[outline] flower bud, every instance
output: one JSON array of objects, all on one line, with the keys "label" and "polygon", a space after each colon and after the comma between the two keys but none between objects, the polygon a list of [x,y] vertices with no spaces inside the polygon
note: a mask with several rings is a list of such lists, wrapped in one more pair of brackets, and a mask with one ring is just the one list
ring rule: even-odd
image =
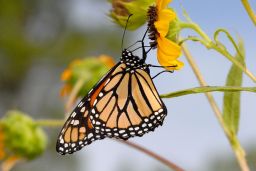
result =
[{"label": "flower bud", "polygon": [[45,150],[47,141],[46,136],[43,130],[26,114],[19,111],[13,110],[8,112],[7,112],[6,116],[0,120],[1,134],[5,136],[4,137],[2,143],[4,146],[4,151],[6,152],[6,156],[18,156],[25,159],[32,159],[42,154]]},{"label": "flower bud", "polygon": [[83,80],[83,85],[82,87],[79,91],[77,95],[82,97],[88,93],[91,89],[97,82],[101,78],[105,75],[114,64],[114,61],[112,57],[106,55],[102,55],[98,57],[88,57],[80,60],[76,60],[71,63],[70,64],[67,69],[63,72],[61,76],[61,80],[65,82],[64,86],[61,90],[61,95],[64,96],[69,94],[79,80]]},{"label": "flower bud", "polygon": [[127,29],[132,30],[134,30],[138,28],[144,24],[146,22],[147,18],[147,11],[149,7],[150,6],[156,1],[154,0],[111,0],[110,2],[112,5],[112,10],[111,10],[109,15],[113,20],[116,23],[122,27],[125,27],[129,15],[133,14],[127,26]]}]

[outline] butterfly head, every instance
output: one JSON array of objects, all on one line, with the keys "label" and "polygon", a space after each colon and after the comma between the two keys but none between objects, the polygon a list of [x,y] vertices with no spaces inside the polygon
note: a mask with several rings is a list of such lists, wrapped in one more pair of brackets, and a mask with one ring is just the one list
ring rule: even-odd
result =
[{"label": "butterfly head", "polygon": [[122,63],[126,64],[127,68],[130,69],[138,69],[138,68],[142,69],[146,69],[147,67],[147,66],[143,60],[138,57],[139,56],[133,55],[133,53],[132,52],[126,49],[125,49],[122,51],[121,62]]}]

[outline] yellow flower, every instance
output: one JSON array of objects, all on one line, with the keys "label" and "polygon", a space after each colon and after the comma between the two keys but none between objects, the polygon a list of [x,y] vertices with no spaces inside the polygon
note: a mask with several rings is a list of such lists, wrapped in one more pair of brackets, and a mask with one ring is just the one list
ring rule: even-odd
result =
[{"label": "yellow flower", "polygon": [[82,87],[77,94],[79,96],[83,96],[88,93],[95,83],[111,68],[112,68],[115,63],[112,57],[105,55],[101,55],[97,58],[93,57],[89,57],[84,59],[79,60],[75,60],[69,64],[69,66],[65,69],[61,75],[61,80],[65,83],[60,92],[61,97],[62,96],[69,95],[72,91],[79,80],[83,81]]},{"label": "yellow flower", "polygon": [[[160,65],[165,66],[165,68],[169,70],[177,70],[183,67],[183,63],[176,59],[181,55],[181,48],[179,45],[172,41],[166,38],[167,35],[169,30],[169,26],[170,22],[174,21],[176,17],[176,15],[172,10],[167,8],[167,6],[170,2],[172,0],[156,0],[156,6],[150,6],[148,12],[149,37],[153,42],[150,43],[151,47],[156,48],[157,48],[157,55]],[[166,67],[167,66],[174,66],[172,67]]]},{"label": "yellow flower", "polygon": [[126,25],[127,19],[130,14],[133,14],[132,19],[130,20],[128,26],[127,24],[127,29],[132,30],[134,30],[138,28],[143,25],[146,21],[147,19],[146,15],[148,7],[149,6],[153,4],[155,0],[109,0],[108,3],[109,1],[112,5],[112,9],[109,14],[109,15],[113,20],[115,23],[123,27],[125,27]]},{"label": "yellow flower", "polygon": [[5,155],[4,142],[4,134],[1,124],[0,125],[0,160],[1,160],[5,157],[6,153]]},{"label": "yellow flower", "polygon": [[100,61],[104,64],[110,68],[112,68],[115,64],[115,63],[112,57],[111,57],[107,55],[100,55],[99,58]]}]

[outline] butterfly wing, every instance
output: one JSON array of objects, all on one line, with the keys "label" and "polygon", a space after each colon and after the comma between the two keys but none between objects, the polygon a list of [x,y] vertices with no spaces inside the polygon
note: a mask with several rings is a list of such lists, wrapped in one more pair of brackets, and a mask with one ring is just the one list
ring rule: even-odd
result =
[{"label": "butterfly wing", "polygon": [[93,125],[89,117],[92,109],[93,103],[94,103],[96,98],[105,84],[108,78],[115,70],[119,65],[119,63],[111,69],[92,89],[79,103],[72,112],[67,120],[64,125],[59,135],[59,137],[57,141],[56,148],[57,152],[61,154],[72,153],[79,150],[86,145],[90,144],[94,141],[99,139],[103,139],[105,137],[104,135],[99,133],[99,130],[95,130]]},{"label": "butterfly wing", "polygon": [[123,139],[127,139],[134,136],[141,136],[150,131],[152,131],[157,127],[162,124],[165,117],[167,113],[167,110],[163,102],[162,102],[149,74],[149,69],[135,69],[134,72],[127,71],[126,64],[121,64],[116,69],[109,77],[104,86],[101,90],[98,97],[97,96],[93,104],[90,117],[94,126],[96,130],[100,130],[104,136],[119,138]]},{"label": "butterfly wing", "polygon": [[94,128],[89,118],[89,114],[90,110],[88,106],[81,101],[80,103],[75,109],[67,120],[61,132],[57,141],[56,148],[57,152],[61,154],[72,153],[79,150],[86,145],[90,144],[91,143],[95,140],[105,138],[101,135],[96,133]]}]

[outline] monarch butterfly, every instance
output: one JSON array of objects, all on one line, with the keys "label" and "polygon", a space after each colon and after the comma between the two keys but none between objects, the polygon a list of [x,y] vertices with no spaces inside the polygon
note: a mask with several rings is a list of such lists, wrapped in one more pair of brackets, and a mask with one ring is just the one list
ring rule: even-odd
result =
[{"label": "monarch butterfly", "polygon": [[154,130],[158,126],[163,124],[163,121],[167,114],[167,110],[156,89],[150,75],[149,65],[145,63],[146,55],[145,47],[143,41],[147,32],[146,32],[141,42],[143,50],[143,57],[142,59],[134,55],[131,50],[125,49],[122,51],[122,55],[119,62],[105,75],[77,105],[65,123],[59,135],[57,142],[56,149],[58,153],[63,154],[72,153],[79,150],[83,147],[90,144],[94,141],[108,137],[112,137],[125,140],[135,136],[142,136],[146,133]]},{"label": "monarch butterfly", "polygon": [[91,143],[95,140],[107,137],[113,137],[126,140],[131,137],[137,136],[141,136],[150,131],[154,131],[155,128],[162,124],[167,112],[167,110],[156,89],[150,76],[149,65],[145,64],[145,62],[137,56],[134,56],[130,50],[123,50],[121,59],[92,89],[80,102],[67,120],[58,138],[56,149],[60,154],[72,153]]}]

